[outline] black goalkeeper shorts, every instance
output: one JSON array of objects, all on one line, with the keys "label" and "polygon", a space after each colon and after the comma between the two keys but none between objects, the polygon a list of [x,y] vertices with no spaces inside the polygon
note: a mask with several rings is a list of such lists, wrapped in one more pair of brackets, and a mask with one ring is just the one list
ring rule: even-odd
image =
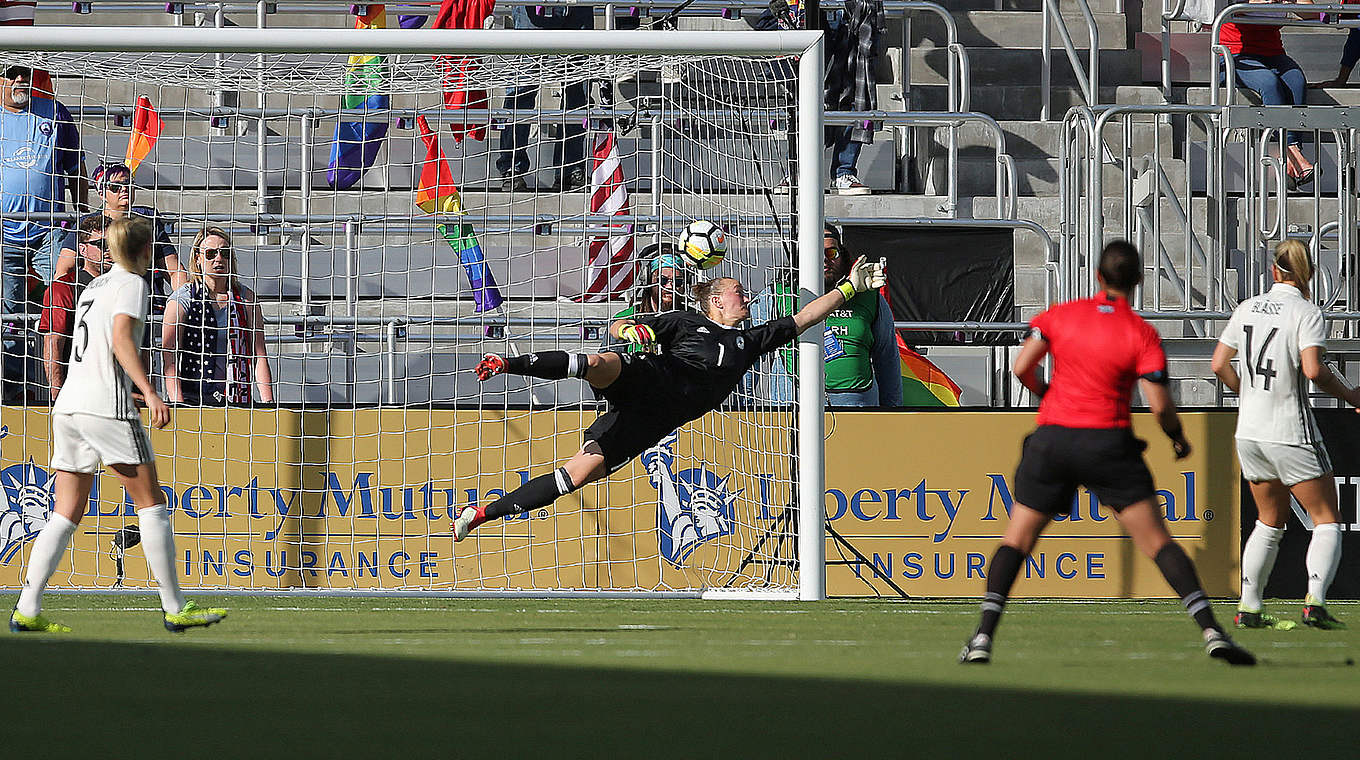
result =
[{"label": "black goalkeeper shorts", "polygon": [[629,406],[611,409],[598,417],[583,433],[583,439],[589,451],[591,442],[598,447],[598,453],[603,454],[607,473],[613,473],[646,450],[654,446],[678,427],[667,418]]},{"label": "black goalkeeper shorts", "polygon": [[1050,515],[1071,513],[1078,486],[1085,486],[1105,505],[1117,512],[1134,503],[1155,497],[1154,480],[1141,455],[1148,445],[1126,428],[1100,429],[1084,429],[1045,425],[1039,427],[1024,440],[1021,459],[1015,475],[1015,501]]}]

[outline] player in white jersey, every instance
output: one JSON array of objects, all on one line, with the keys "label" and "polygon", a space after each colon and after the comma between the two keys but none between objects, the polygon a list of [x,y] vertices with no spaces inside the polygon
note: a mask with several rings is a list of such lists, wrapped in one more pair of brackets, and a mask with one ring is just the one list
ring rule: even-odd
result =
[{"label": "player in white jersey", "polygon": [[[1305,508],[1315,526],[1306,557],[1308,590],[1302,614],[1303,624],[1326,629],[1346,627],[1325,609],[1326,592],[1336,572],[1341,554],[1340,516],[1332,467],[1308,401],[1308,380],[1323,391],[1354,406],[1360,406],[1360,393],[1344,384],[1324,362],[1325,334],[1321,310],[1307,299],[1314,268],[1304,245],[1291,239],[1275,247],[1273,271],[1275,283],[1270,291],[1242,302],[1234,312],[1217,345],[1212,361],[1213,372],[1240,397],[1236,437],[1238,459],[1258,509],[1258,519],[1242,553],[1242,594],[1236,619],[1237,627],[1290,629],[1295,624],[1262,612],[1262,592],[1270,574],[1289,515],[1291,493]],[[1231,363],[1237,355],[1241,372]]]},{"label": "player in white jersey", "polygon": [[149,304],[149,290],[144,276],[151,257],[152,229],[145,222],[122,219],[109,226],[104,236],[115,266],[85,287],[77,303],[68,376],[52,409],[52,469],[56,471],[54,508],[31,550],[24,587],[9,622],[13,632],[70,632],[70,628],[46,619],[41,613],[41,596],[83,514],[101,462],[116,474],[137,510],[144,553],[160,590],[165,628],[175,632],[216,623],[225,617],[225,610],[206,609],[184,599],[175,573],[173,533],[156,473],[153,450],[135,404],[133,387],[142,394],[154,426],[162,429],[170,420],[169,408],[153,388],[139,352]]}]

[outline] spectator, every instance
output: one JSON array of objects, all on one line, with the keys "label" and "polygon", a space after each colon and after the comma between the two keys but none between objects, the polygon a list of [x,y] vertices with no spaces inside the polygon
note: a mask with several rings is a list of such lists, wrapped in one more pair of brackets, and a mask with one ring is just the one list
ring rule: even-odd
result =
[{"label": "spectator", "polygon": [[38,330],[43,339],[43,364],[49,387],[50,396],[54,401],[65,380],[75,325],[75,308],[82,291],[91,281],[108,271],[111,260],[104,238],[105,226],[101,217],[87,215],[81,222],[76,233],[82,266],[57,277],[45,292]]},{"label": "spectator", "polygon": [[[573,123],[560,123],[561,138],[554,142],[554,166],[557,173],[553,189],[563,192],[586,188],[588,177],[585,160],[585,128],[579,120]],[[527,150],[530,122],[518,119],[501,130],[496,165],[502,179],[502,190],[509,192],[521,192],[527,189],[526,175],[531,171]],[[594,7],[588,5],[556,6],[517,6],[512,7],[511,16],[514,29],[588,30],[594,28]],[[504,107],[518,111],[534,109],[537,97],[537,84],[507,88]],[[563,85],[562,110],[582,109],[587,103],[587,82],[581,81]]]},{"label": "spectator", "polygon": [[[64,212],[63,193],[69,193],[73,205],[83,207],[87,193],[79,135],[68,109],[51,98],[32,98],[32,69],[25,65],[0,62],[0,205],[5,216],[0,237],[0,304],[5,314],[20,314],[29,312],[28,281],[30,266],[44,284],[53,280],[55,259],[66,233],[53,223],[50,214]],[[6,358],[6,378],[15,378],[14,363],[24,363],[25,350],[18,330],[6,326],[3,347]],[[14,398],[13,389],[6,387],[6,398]]]},{"label": "spectator", "polygon": [[[685,264],[674,245],[668,242],[646,246],[638,257],[642,283],[633,293],[633,304],[614,315],[613,320],[655,315],[681,308],[685,308],[686,304],[676,299],[692,287],[693,269]],[[603,350],[642,351],[640,345],[607,337]]]},{"label": "spectator", "polygon": [[[101,219],[105,228],[115,220],[130,216],[144,219],[152,225],[154,236],[152,265],[146,276],[151,287],[153,313],[159,314],[164,311],[168,294],[188,282],[189,276],[170,237],[170,225],[160,220],[154,208],[134,205],[135,189],[132,180],[132,170],[122,162],[97,166],[91,177],[97,193],[103,200],[103,208],[82,218],[82,223],[86,218]],[[56,268],[56,276],[60,277],[79,266],[75,236],[69,236],[61,251]]]},{"label": "spectator", "polygon": [[262,311],[252,290],[237,282],[230,236],[225,230],[209,226],[196,235],[189,263],[189,281],[173,292],[166,307],[161,343],[167,354],[164,366],[166,390],[169,401],[194,406],[250,405],[252,373],[261,403],[273,403],[273,379],[265,348]]},{"label": "spectator", "polygon": [[[900,359],[890,306],[880,292],[860,293],[827,316],[824,339],[826,396],[827,406],[872,407],[900,407],[902,403],[902,383]],[[796,353],[787,347],[771,355],[773,359],[765,368],[770,388],[763,396],[771,402],[785,403],[793,401],[796,384]],[[832,290],[850,270],[855,258],[842,243],[840,231],[831,224],[824,227],[824,274],[826,290]],[[751,308],[753,322],[762,323],[797,309],[796,289],[784,283],[774,283],[754,299]]]},{"label": "spectator", "polygon": [[[1237,81],[1260,96],[1263,105],[1306,105],[1306,79],[1298,64],[1284,52],[1279,25],[1231,23],[1222,24],[1219,41],[1232,53]],[[1314,177],[1314,167],[1302,153],[1300,146],[1304,133],[1291,131],[1286,134],[1286,170],[1289,190],[1294,190],[1310,184]],[[1300,3],[1311,4],[1311,0],[1300,0]],[[1268,0],[1248,0],[1254,3]]]},{"label": "spectator", "polygon": [[[1308,87],[1313,89],[1346,86],[1356,63],[1360,61],[1360,28],[1351,27],[1344,45],[1338,73],[1335,79],[1309,84]],[[1353,18],[1354,14],[1347,14],[1342,18]]]},{"label": "spectator", "polygon": [[[877,61],[886,24],[882,0],[847,0],[845,8],[822,13],[819,26],[826,34],[826,68],[824,106],[829,111],[871,111],[877,108]],[[865,121],[849,125],[833,125],[826,128],[826,143],[832,148],[831,193],[850,196],[871,194],[872,190],[859,179],[857,165],[863,145],[873,143],[873,123]],[[764,30],[802,27],[805,20],[800,2],[793,11],[785,0],[775,0],[768,11],[753,24],[756,29]],[[788,177],[773,189],[780,194],[789,192]]]}]

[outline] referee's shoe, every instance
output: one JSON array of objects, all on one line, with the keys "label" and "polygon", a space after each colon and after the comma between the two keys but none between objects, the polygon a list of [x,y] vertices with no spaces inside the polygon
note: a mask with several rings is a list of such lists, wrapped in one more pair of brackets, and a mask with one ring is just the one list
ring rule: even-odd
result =
[{"label": "referee's shoe", "polygon": [[992,640],[989,635],[982,633],[977,633],[966,643],[959,655],[959,663],[964,664],[985,664],[990,663]]},{"label": "referee's shoe", "polygon": [[1210,657],[1223,660],[1232,665],[1256,665],[1256,659],[1254,655],[1236,643],[1224,632],[1211,628],[1205,628],[1204,635],[1206,652]]}]

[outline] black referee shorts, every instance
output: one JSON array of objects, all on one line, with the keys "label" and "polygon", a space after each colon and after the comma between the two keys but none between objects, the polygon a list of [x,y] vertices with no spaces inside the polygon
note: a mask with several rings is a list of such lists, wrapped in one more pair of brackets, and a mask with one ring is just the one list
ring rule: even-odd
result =
[{"label": "black referee shorts", "polygon": [[1015,475],[1015,501],[1052,516],[1071,512],[1078,486],[1085,486],[1105,505],[1117,512],[1130,505],[1155,496],[1154,481],[1141,455],[1148,445],[1126,428],[1102,429],[1084,429],[1045,425],[1039,427],[1024,440],[1021,459]]}]

